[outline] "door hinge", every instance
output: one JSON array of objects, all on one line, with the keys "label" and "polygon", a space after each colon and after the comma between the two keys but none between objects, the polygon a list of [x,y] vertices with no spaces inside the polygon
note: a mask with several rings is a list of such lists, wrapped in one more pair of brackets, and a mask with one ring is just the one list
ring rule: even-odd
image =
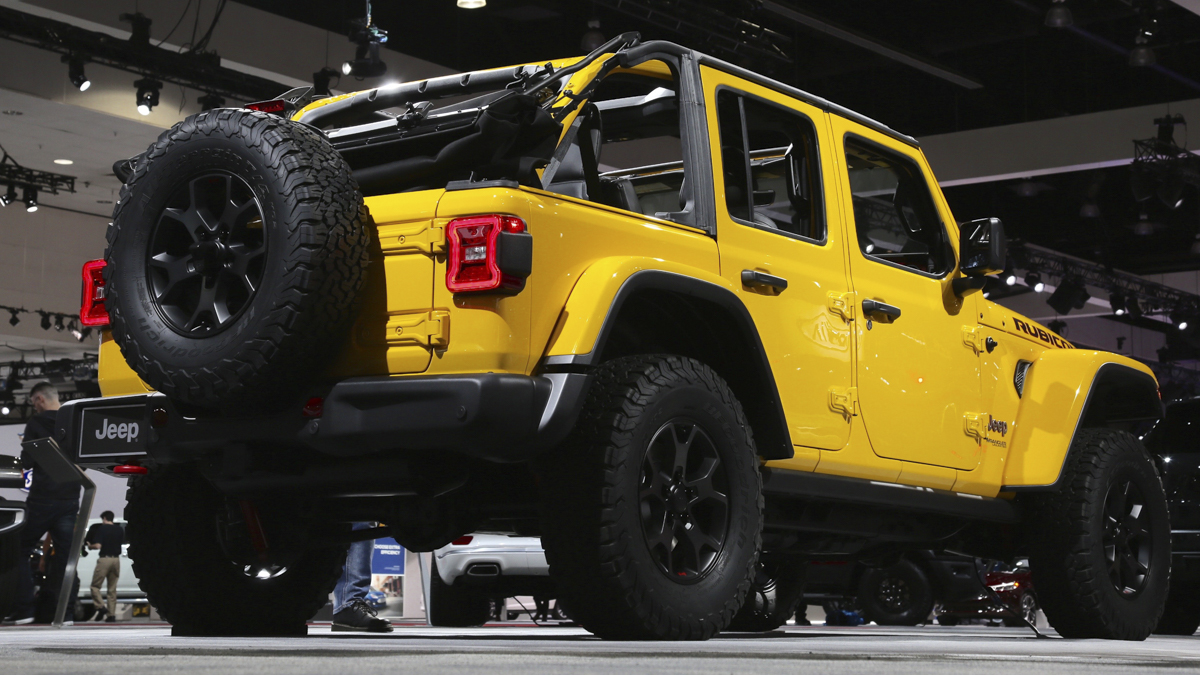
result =
[{"label": "door hinge", "polygon": [[449,312],[440,310],[421,314],[402,315],[389,317],[387,328],[388,342],[392,344],[413,344],[428,347],[438,348],[447,346],[449,339]]},{"label": "door hinge", "polygon": [[983,352],[985,348],[985,341],[982,330],[976,326],[962,326],[963,343],[967,346],[972,348],[975,353],[979,354]]},{"label": "door hinge", "polygon": [[381,248],[384,252],[393,253],[419,252],[428,255],[433,255],[444,252],[446,248],[445,233],[442,226],[426,222],[414,224],[410,227],[390,226],[386,228],[381,228],[380,237]]},{"label": "door hinge", "polygon": [[834,411],[847,416],[857,416],[857,387],[830,387],[829,392],[830,408]]},{"label": "door hinge", "polygon": [[968,435],[980,440],[984,438],[985,433],[987,426],[988,417],[986,414],[972,413],[966,413],[964,416],[964,432]]},{"label": "door hinge", "polygon": [[827,295],[828,308],[831,313],[841,316],[846,321],[853,321],[855,313],[856,297],[856,292],[838,292],[830,291]]}]

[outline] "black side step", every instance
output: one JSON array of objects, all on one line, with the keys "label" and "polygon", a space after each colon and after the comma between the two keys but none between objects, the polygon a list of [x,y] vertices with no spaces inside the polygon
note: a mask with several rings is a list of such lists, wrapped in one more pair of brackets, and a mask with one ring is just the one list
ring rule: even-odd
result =
[{"label": "black side step", "polygon": [[763,481],[765,493],[817,501],[833,501],[889,507],[897,510],[941,514],[976,520],[1003,523],[1016,523],[1019,518],[1016,506],[1011,500],[984,497],[928,488],[877,481],[771,468],[763,468]]}]

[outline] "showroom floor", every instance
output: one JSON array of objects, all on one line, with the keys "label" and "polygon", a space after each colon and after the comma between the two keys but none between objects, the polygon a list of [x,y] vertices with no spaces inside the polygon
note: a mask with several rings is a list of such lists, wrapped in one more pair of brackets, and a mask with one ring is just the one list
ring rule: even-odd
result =
[{"label": "showroom floor", "polygon": [[1028,630],[984,627],[858,628],[790,627],[770,634],[728,635],[702,643],[639,643],[598,641],[580,629],[518,626],[453,629],[401,626],[393,634],[372,636],[331,632],[328,625],[314,624],[307,638],[273,639],[223,638],[172,638],[166,626],[90,625],[58,630],[44,627],[0,629],[0,668],[6,673],[120,672],[127,675],[170,672],[275,673],[340,673],[351,675],[374,673],[518,673],[522,675],[571,673],[656,674],[756,673],[855,674],[907,673],[968,675],[1005,672],[1020,667],[1022,675],[1049,673],[1060,675],[1200,670],[1200,637],[1151,639],[1140,643],[1087,640],[1036,639]]}]

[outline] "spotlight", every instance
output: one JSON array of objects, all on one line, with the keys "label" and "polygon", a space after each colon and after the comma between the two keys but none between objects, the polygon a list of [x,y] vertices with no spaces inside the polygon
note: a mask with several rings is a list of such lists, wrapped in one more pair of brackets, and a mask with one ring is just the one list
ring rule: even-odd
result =
[{"label": "spotlight", "polygon": [[42,316],[41,320],[40,325],[43,330],[49,330],[52,324],[51,322],[50,315],[47,313],[39,311],[38,313]]},{"label": "spotlight", "polygon": [[16,190],[16,186],[12,184],[8,184],[5,195],[0,195],[0,207],[5,207],[17,199],[17,195]]},{"label": "spotlight", "polygon": [[1010,269],[1003,274],[1002,278],[1006,286],[1014,286],[1017,280],[1017,276],[1014,270]]},{"label": "spotlight", "polygon": [[206,111],[225,107],[225,99],[217,94],[208,93],[200,97],[196,100],[202,106],[202,111]]},{"label": "spotlight", "polygon": [[11,412],[11,407],[7,404],[3,404],[5,405],[0,406],[0,415],[8,416]]},{"label": "spotlight", "polygon": [[333,94],[330,88],[330,79],[337,77],[339,72],[327,66],[313,74],[314,89],[313,94],[317,96],[328,96]]},{"label": "spotlight", "polygon": [[1061,337],[1066,337],[1069,331],[1066,321],[1057,319],[1047,324],[1047,328]]},{"label": "spotlight", "polygon": [[1178,330],[1183,331],[1187,330],[1189,326],[1189,317],[1181,308],[1177,308],[1169,313],[1169,319],[1175,326]]},{"label": "spotlight", "polygon": [[134,86],[137,87],[137,109],[139,113],[144,116],[149,115],[153,108],[159,104],[159,90],[163,87],[162,82],[148,78],[143,78],[134,82]]},{"label": "spotlight", "polygon": [[1052,6],[1047,13],[1045,19],[1045,26],[1053,28],[1064,28],[1073,25],[1073,16],[1065,0],[1053,0]]},{"label": "spotlight", "polygon": [[387,32],[372,24],[368,3],[368,14],[365,18],[355,21],[349,35],[350,41],[356,43],[356,51],[354,60],[344,62],[342,68],[342,74],[360,79],[381,76],[387,71],[387,66],[379,57],[379,51],[380,45],[387,42],[388,38]]},{"label": "spotlight", "polygon": [[84,71],[84,65],[86,60],[83,56],[76,54],[70,54],[62,56],[62,61],[68,64],[68,77],[70,81],[79,91],[83,92],[88,90],[91,84]]},{"label": "spotlight", "polygon": [[63,331],[65,327],[63,321],[63,315],[56,315],[54,326],[54,329],[59,332]]},{"label": "spotlight", "polygon": [[77,322],[75,320],[71,320],[67,325],[67,329],[76,340],[82,342],[84,337]]},{"label": "spotlight", "polygon": [[1139,215],[1139,220],[1133,225],[1134,234],[1141,236],[1149,236],[1154,234],[1156,228],[1156,224],[1149,220],[1148,214],[1143,211]]},{"label": "spotlight", "polygon": [[1127,312],[1127,304],[1125,295],[1117,290],[1110,291],[1110,306],[1115,316],[1124,316]]},{"label": "spotlight", "polygon": [[1047,300],[1047,304],[1059,314],[1065,315],[1074,309],[1082,309],[1091,296],[1082,282],[1075,278],[1065,278]]},{"label": "spotlight", "polygon": [[593,18],[588,20],[587,25],[589,30],[582,35],[581,42],[581,47],[584,51],[589,53],[597,49],[605,43],[605,38],[603,34],[599,29],[601,24],[598,19]]},{"label": "spotlight", "polygon": [[1138,11],[1141,16],[1141,22],[1135,40],[1135,47],[1129,52],[1129,65],[1135,67],[1146,67],[1154,65],[1156,61],[1155,54],[1150,44],[1157,31],[1157,20],[1154,5],[1150,3],[1145,3],[1138,7]]},{"label": "spotlight", "polygon": [[9,322],[11,326],[15,326],[19,324],[20,320],[19,315],[19,310],[15,308],[9,309],[11,316]]},{"label": "spotlight", "polygon": [[457,0],[457,7],[465,9],[477,9],[486,6],[486,0]]},{"label": "spotlight", "polygon": [[1154,65],[1157,61],[1152,47],[1140,43],[1132,49],[1129,54],[1129,65],[1135,67],[1146,67]]},{"label": "spotlight", "polygon": [[1025,282],[1027,286],[1034,290],[1034,292],[1039,293],[1043,292],[1045,288],[1045,285],[1038,273],[1031,271],[1025,277]]},{"label": "spotlight", "polygon": [[26,211],[32,213],[38,211],[37,192],[36,188],[28,187],[24,191],[24,198],[23,200],[26,206]]}]

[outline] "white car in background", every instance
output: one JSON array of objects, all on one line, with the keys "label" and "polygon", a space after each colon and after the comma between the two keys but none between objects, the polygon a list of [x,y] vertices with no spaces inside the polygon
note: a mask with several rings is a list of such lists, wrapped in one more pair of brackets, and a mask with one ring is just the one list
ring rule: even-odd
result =
[{"label": "white car in background", "polygon": [[481,625],[493,616],[495,606],[502,605],[505,598],[531,595],[544,613],[555,593],[540,538],[496,533],[479,532],[461,537],[450,544],[434,551],[430,584],[429,607],[430,624],[454,627]]}]

